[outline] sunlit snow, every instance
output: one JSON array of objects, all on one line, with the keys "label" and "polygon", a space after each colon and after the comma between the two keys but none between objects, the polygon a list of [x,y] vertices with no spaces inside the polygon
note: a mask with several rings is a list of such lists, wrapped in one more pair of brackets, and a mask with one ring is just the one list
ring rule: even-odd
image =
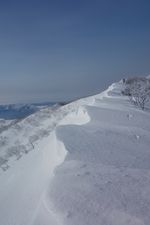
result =
[{"label": "sunlit snow", "polygon": [[[150,224],[150,113],[142,110],[131,104],[128,98],[120,94],[124,86],[121,81],[112,85],[105,91],[97,95],[81,99],[64,106],[58,106],[54,109],[47,108],[11,126],[0,135],[7,138],[6,142],[1,145],[1,159],[7,159],[6,165],[1,161],[0,190],[0,224],[7,225],[74,225],[144,225]],[[10,156],[6,150],[12,145],[24,146],[27,152],[23,152]]]}]

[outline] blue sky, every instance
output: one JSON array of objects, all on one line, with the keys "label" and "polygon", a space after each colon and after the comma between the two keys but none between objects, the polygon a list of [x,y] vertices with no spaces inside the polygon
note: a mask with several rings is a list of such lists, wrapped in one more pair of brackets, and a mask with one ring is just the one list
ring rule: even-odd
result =
[{"label": "blue sky", "polygon": [[109,85],[126,77],[134,75],[142,76],[146,76],[150,74],[150,0],[128,0],[124,1],[118,0],[78,0],[74,1],[70,0],[30,0],[23,1],[15,0],[11,1],[3,0],[0,3],[0,25],[1,29],[0,36],[0,104],[15,103],[22,103],[52,101],[66,101],[105,90]]}]

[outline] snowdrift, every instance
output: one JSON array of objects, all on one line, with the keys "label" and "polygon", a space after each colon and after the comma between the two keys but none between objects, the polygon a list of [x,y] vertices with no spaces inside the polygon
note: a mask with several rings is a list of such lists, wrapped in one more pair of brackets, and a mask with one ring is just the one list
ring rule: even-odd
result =
[{"label": "snowdrift", "polygon": [[59,108],[49,113],[48,108],[42,124],[42,115],[45,115],[44,111],[25,120],[18,124],[21,128],[19,132],[11,128],[8,133],[11,138],[9,142],[17,143],[13,132],[19,133],[19,141],[24,144],[29,142],[31,135],[39,134],[39,129],[49,129],[45,136],[40,136],[40,140],[34,141],[34,148],[18,160],[14,162],[12,166],[0,176],[0,218],[1,224],[36,225],[105,225],[145,225],[149,224],[150,218],[150,150],[150,114],[137,108],[131,104],[128,98],[121,95],[121,91],[125,86],[120,82],[111,85],[107,90],[100,94],[81,99]]},{"label": "snowdrift", "polygon": [[57,216],[62,224],[76,225],[111,224],[117,225],[130,224],[149,224],[150,218],[150,188],[150,148],[149,150],[150,143],[150,114],[133,107],[127,98],[120,95],[123,84],[119,83],[111,85],[103,94],[94,97],[92,104],[82,107],[72,116],[70,123],[64,121],[63,125],[57,127],[56,132],[57,137],[63,142],[67,151],[67,155],[64,162],[55,170],[55,175],[50,185],[47,193],[47,197],[51,203],[51,209]]}]

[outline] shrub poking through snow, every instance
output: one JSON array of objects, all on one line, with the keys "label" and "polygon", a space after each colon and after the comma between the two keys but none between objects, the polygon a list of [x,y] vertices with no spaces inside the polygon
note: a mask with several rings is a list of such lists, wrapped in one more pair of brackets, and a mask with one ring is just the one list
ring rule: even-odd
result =
[{"label": "shrub poking through snow", "polygon": [[146,106],[150,99],[150,79],[149,79],[142,77],[134,77],[136,76],[128,78],[127,77],[126,82],[125,88],[122,92],[123,95],[129,96],[130,99],[132,103],[139,106],[140,108],[144,110]]}]

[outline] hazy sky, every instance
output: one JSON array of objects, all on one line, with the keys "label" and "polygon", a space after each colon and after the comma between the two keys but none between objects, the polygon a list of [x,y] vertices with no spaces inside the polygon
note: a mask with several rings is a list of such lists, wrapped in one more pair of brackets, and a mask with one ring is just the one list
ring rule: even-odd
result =
[{"label": "hazy sky", "polygon": [[22,103],[50,101],[66,101],[105,90],[111,84],[125,77],[135,75],[142,76],[146,76],[150,74],[150,0],[23,0],[0,0],[0,104],[13,103]]}]

